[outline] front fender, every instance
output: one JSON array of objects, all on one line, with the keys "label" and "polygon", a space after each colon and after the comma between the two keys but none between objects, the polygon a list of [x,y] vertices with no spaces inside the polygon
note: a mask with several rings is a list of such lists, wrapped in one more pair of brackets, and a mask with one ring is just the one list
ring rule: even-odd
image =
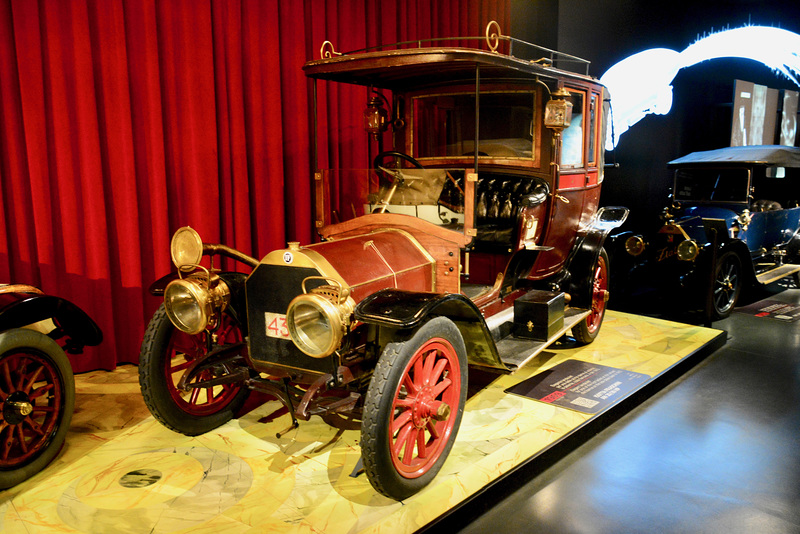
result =
[{"label": "front fender", "polygon": [[464,339],[470,364],[505,371],[509,370],[501,361],[494,341],[481,313],[471,300],[460,294],[445,294],[407,291],[396,289],[384,289],[373,294],[362,300],[355,308],[354,315],[358,321],[398,331],[410,332],[418,328],[429,318],[435,316],[443,316],[449,318],[456,324]]},{"label": "front fender", "polygon": [[72,353],[80,353],[84,346],[95,346],[100,344],[103,339],[102,331],[94,321],[80,308],[68,300],[56,296],[17,293],[4,294],[0,302],[0,331],[23,327],[43,320],[52,319],[57,328],[48,335],[52,338],[57,339],[68,337],[65,350]]}]

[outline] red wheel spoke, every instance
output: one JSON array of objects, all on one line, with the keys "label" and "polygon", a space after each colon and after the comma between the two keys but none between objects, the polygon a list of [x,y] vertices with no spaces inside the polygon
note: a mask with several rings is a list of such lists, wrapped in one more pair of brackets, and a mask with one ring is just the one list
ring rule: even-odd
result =
[{"label": "red wheel spoke", "polygon": [[414,459],[414,446],[418,439],[418,430],[410,425],[409,430],[404,441],[404,452],[402,460],[405,465],[411,465]]},{"label": "red wheel spoke", "polygon": [[397,417],[396,417],[392,423],[391,430],[391,435],[395,435],[398,431],[410,422],[412,418],[412,414],[411,410],[406,410]]},{"label": "red wheel spoke", "polygon": [[19,369],[18,381],[17,383],[9,382],[12,384],[12,388],[17,391],[21,390],[23,387],[25,376],[25,371],[28,365],[28,359],[24,357],[19,357],[17,367],[18,371]]},{"label": "red wheel spoke", "polygon": [[185,361],[181,362],[180,362],[174,365],[171,365],[169,369],[171,373],[176,373],[184,370],[190,366],[192,362],[188,360]]},{"label": "red wheel spoke", "polygon": [[53,383],[49,383],[37,389],[30,393],[29,398],[32,399],[38,398],[47,393],[55,388],[55,386]]},{"label": "red wheel spoke", "polygon": [[[44,366],[38,365],[35,371],[30,372],[30,378],[27,384],[23,385],[20,389],[21,389],[25,392],[29,392],[33,386],[38,380],[44,370]],[[21,376],[21,381],[23,378]]]},{"label": "red wheel spoke", "polygon": [[8,436],[9,437],[2,437],[2,431],[0,431],[0,435],[2,446],[2,452],[0,455],[0,459],[7,463],[12,443],[13,445],[13,433],[14,427],[6,427]]},{"label": "red wheel spoke", "polygon": [[416,389],[419,390],[424,384],[424,357],[420,357],[415,360],[413,368],[413,379]]},{"label": "red wheel spoke", "polygon": [[13,392],[14,388],[13,382],[10,375],[10,371],[8,361],[4,361],[2,369],[2,376],[5,382],[8,387],[8,392]]},{"label": "red wheel spoke", "polygon": [[433,440],[438,440],[441,436],[437,426],[437,422],[432,419],[428,421],[426,426]]},{"label": "red wheel spoke", "polygon": [[404,398],[400,398],[396,399],[396,404],[395,402],[396,407],[404,409],[408,409],[413,408],[416,402],[416,395],[412,396],[408,396]]},{"label": "red wheel spoke", "polygon": [[410,376],[410,375],[406,374],[403,379],[402,384],[406,389],[407,396],[415,396],[419,391],[419,389]]},{"label": "red wheel spoke", "polygon": [[430,384],[434,384],[438,382],[442,376],[444,371],[446,368],[448,363],[445,358],[440,358],[442,359],[437,360],[436,364],[432,372],[431,377],[432,379]]},{"label": "red wheel spoke", "polygon": [[193,388],[190,394],[189,403],[194,405],[198,404],[198,400],[200,393],[200,388]]},{"label": "red wheel spoke", "polygon": [[36,434],[40,436],[44,435],[45,433],[43,429],[37,422],[30,418],[28,418],[21,423],[20,426],[25,425],[29,428],[29,430]]},{"label": "red wheel spoke", "polygon": [[421,383],[426,385],[430,385],[435,382],[434,375],[434,369],[437,359],[438,351],[434,349],[429,352],[425,357],[423,378]]},{"label": "red wheel spoke", "polygon": [[413,425],[408,424],[399,430],[397,437],[392,448],[393,455],[396,457],[400,457],[402,451],[409,435],[413,429]]},{"label": "red wheel spoke", "polygon": [[434,387],[433,394],[433,398],[437,398],[444,392],[452,385],[452,381],[449,379],[444,379]]},{"label": "red wheel spoke", "polygon": [[12,429],[12,435],[15,433],[19,435],[18,439],[20,448],[24,453],[28,453],[28,448],[27,443],[25,440],[23,429],[21,425],[17,425],[15,428],[17,432]]},{"label": "red wheel spoke", "polygon": [[416,442],[417,448],[417,456],[422,459],[427,458],[427,452],[425,436],[425,431],[422,429],[417,429],[417,438]]}]

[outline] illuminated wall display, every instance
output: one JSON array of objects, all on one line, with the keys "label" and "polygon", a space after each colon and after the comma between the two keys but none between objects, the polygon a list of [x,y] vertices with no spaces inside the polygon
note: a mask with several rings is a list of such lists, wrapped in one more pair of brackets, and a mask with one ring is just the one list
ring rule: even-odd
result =
[{"label": "illuminated wall display", "polygon": [[775,144],[775,131],[779,91],[765,86],[741,80],[735,80],[732,124],[731,129],[731,146],[740,146],[770,144]]},{"label": "illuminated wall display", "polygon": [[[606,150],[613,150],[623,133],[649,113],[666,115],[672,107],[672,81],[680,70],[708,60],[722,58],[740,58],[754,60],[783,75],[800,87],[800,35],[780,28],[759,26],[747,26],[711,34],[700,39],[681,52],[663,48],[649,49],[630,56],[611,67],[601,78],[601,82],[608,87],[612,98],[613,119],[609,123]],[[791,123],[785,126],[791,130]]]},{"label": "illuminated wall display", "polygon": [[800,92],[784,90],[783,109],[780,131],[780,137],[779,144],[786,146],[794,146],[796,141],[797,127],[798,102],[800,99]]}]

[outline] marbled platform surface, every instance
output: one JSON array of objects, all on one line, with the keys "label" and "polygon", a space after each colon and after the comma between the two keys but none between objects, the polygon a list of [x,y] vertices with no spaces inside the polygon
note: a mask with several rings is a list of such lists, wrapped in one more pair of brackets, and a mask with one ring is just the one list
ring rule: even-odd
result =
[{"label": "marbled platform surface", "polygon": [[188,437],[167,430],[150,416],[139,393],[137,368],[125,365],[112,372],[85,373],[76,377],[77,405],[67,442],[57,459],[41,473],[12,489],[0,493],[0,533],[165,533],[169,532],[220,533],[294,532],[323,533],[385,532],[394,534],[414,532],[502,475],[585,424],[594,416],[505,393],[505,389],[570,358],[658,376],[718,337],[721,331],[609,311],[598,339],[586,347],[547,350],[525,368],[512,375],[497,377],[468,400],[458,438],[441,472],[430,486],[402,503],[377,495],[363,474],[356,476],[360,456],[359,431],[332,428],[316,417],[280,438],[274,434],[290,425],[288,414],[272,417],[282,406],[272,400],[204,436]]}]

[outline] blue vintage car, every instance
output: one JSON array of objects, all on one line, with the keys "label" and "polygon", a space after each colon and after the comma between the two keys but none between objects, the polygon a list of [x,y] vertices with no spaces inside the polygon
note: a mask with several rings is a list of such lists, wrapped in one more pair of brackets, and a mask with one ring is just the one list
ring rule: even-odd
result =
[{"label": "blue vintage car", "polygon": [[670,205],[661,213],[665,224],[652,236],[630,233],[618,237],[618,242],[623,242],[627,258],[619,258],[630,267],[627,283],[658,282],[662,289],[680,290],[685,302],[706,311],[710,319],[720,319],[728,316],[735,306],[743,288],[759,284],[765,285],[790,276],[800,285],[800,156],[800,148],[774,145],[732,147],[692,153],[667,164],[674,169],[674,181]]}]

